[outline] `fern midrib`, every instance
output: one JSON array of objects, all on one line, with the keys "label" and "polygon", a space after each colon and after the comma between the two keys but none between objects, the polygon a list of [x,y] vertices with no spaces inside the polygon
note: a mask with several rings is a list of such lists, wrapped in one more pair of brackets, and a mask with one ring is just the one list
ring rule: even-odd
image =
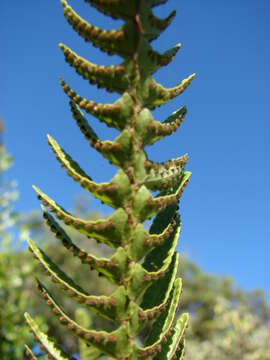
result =
[{"label": "fern midrib", "polygon": [[[132,154],[136,155],[139,151],[143,151],[143,146],[136,133],[136,126],[138,117],[144,106],[144,103],[139,95],[142,89],[140,65],[138,60],[139,58],[139,51],[141,42],[144,38],[144,34],[140,17],[140,11],[144,4],[144,0],[139,0],[137,6],[137,12],[133,18],[134,26],[137,29],[135,39],[134,53],[131,58],[131,74],[135,73],[134,79],[127,90],[133,102],[134,113],[132,121],[125,128],[133,134],[132,141]],[[134,207],[134,200],[137,192],[142,185],[142,181],[138,181],[134,175],[135,162],[136,160],[133,155],[125,167],[124,170],[130,181],[132,190],[132,193],[129,201],[124,208],[125,211],[128,217],[128,221],[130,228],[130,235],[124,247],[126,254],[128,255],[130,247],[135,235],[135,229],[139,222],[137,218],[133,215],[132,211]],[[130,321],[132,314],[132,303],[136,303],[136,299],[128,295],[128,310],[126,314],[126,317],[121,320],[121,325],[127,327],[130,340],[133,344],[130,348],[131,352],[128,356],[128,359],[133,358],[132,353],[134,348],[137,332],[133,333]],[[132,271],[136,263],[132,259],[129,263],[129,272],[123,280],[123,284],[127,291],[132,279]],[[122,359],[121,355],[118,359]]]}]

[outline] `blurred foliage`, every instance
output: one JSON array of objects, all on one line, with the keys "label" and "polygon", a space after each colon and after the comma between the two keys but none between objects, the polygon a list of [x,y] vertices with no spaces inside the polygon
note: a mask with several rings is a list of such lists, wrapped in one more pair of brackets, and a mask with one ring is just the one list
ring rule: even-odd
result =
[{"label": "blurred foliage", "polygon": [[[18,195],[15,182],[6,182],[2,175],[7,171],[12,164],[12,158],[7,152],[0,138],[0,360],[22,359],[23,349],[25,341],[31,341],[33,340],[25,326],[22,315],[26,308],[34,306],[29,290],[30,288],[30,279],[34,269],[33,265],[28,256],[22,256],[18,249],[20,245],[18,241],[13,241],[16,235],[19,231],[20,216],[13,211],[13,207]],[[3,128],[0,122],[0,137]]]},{"label": "blurred foliage", "polygon": [[247,292],[237,288],[231,278],[214,276],[202,272],[200,268],[193,263],[186,259],[183,259],[180,273],[183,279],[184,288],[181,311],[188,309],[191,315],[191,322],[187,336],[187,352],[185,358],[187,360],[270,360],[270,336],[269,311],[265,297],[262,291],[258,290]]},{"label": "blurred foliage", "polygon": [[[25,342],[33,343],[33,339],[25,325],[23,315],[25,309],[31,309],[37,305],[32,297],[31,283],[31,279],[33,275],[34,269],[33,265],[28,256],[23,256],[19,253],[15,254],[14,250],[9,250],[6,248],[0,252],[0,360],[11,360],[22,359],[23,350]],[[37,319],[40,324],[40,314]]]},{"label": "blurred foliage", "polygon": [[195,264],[188,259],[182,258],[180,265],[179,273],[183,280],[184,288],[181,305],[181,311],[189,310],[192,320],[192,337],[196,338],[200,341],[209,338],[216,329],[215,319],[216,315],[215,309],[219,298],[221,297],[227,300],[231,307],[240,306],[244,305],[247,310],[256,315],[262,324],[268,323],[269,317],[269,310],[264,293],[260,290],[255,290],[250,292],[246,292],[236,287],[233,280],[229,277],[212,275],[205,273]]},{"label": "blurred foliage", "polygon": [[[84,347],[80,344],[67,332],[63,332],[61,326],[45,304],[33,285],[32,278],[36,276],[44,278],[44,274],[37,269],[33,259],[22,242],[29,231],[36,242],[41,243],[46,253],[77,282],[91,294],[108,294],[113,291],[112,286],[104,279],[97,280],[97,273],[90,270],[88,265],[82,266],[78,259],[73,257],[63,246],[50,236],[42,220],[37,212],[29,214],[17,214],[12,210],[17,197],[17,190],[14,182],[5,182],[2,175],[12,165],[12,158],[7,154],[4,145],[0,142],[0,295],[0,360],[19,360],[23,358],[23,349],[25,342],[33,346],[33,339],[24,323],[23,314],[25,310],[29,311],[39,323],[44,323],[41,318],[46,319],[47,328],[43,325],[43,330],[56,339],[63,349],[75,353],[81,352],[81,360],[86,360],[93,349]],[[270,360],[270,332],[267,303],[262,292],[256,291],[248,293],[236,288],[231,279],[207,274],[189,260],[182,258],[179,271],[183,279],[184,289],[181,306],[181,312],[188,311],[191,315],[191,323],[187,336],[187,360]],[[71,317],[75,317],[83,326],[92,321],[97,329],[101,328],[110,329],[111,325],[95,315],[87,316],[85,309],[81,307],[76,313],[74,300],[62,296],[61,290],[54,286],[54,294]],[[96,242],[82,237],[66,229],[76,244],[85,249],[97,255],[109,254],[109,250],[104,246],[97,246]],[[82,197],[75,200],[75,214],[88,219],[98,218],[99,214],[89,211],[89,198]]]},{"label": "blurred foliage", "polygon": [[[12,226],[13,226],[16,221],[17,215],[12,211],[13,207],[18,195],[16,186],[16,182],[5,182],[3,178],[3,173],[8,170],[12,163],[12,157],[7,153],[5,148],[0,139],[0,236],[1,240],[0,249],[4,246],[8,245],[10,241],[10,235],[7,230]],[[1,131],[0,134],[1,137]]]},{"label": "blurred foliage", "polygon": [[214,314],[212,324],[213,331],[211,336],[203,341],[191,336],[187,350],[187,359],[206,360],[206,359],[231,360],[270,360],[270,334],[269,325],[262,322],[260,317],[254,313],[246,306],[242,304],[237,304],[236,306],[232,306],[231,302],[224,298],[218,297],[214,310]]}]

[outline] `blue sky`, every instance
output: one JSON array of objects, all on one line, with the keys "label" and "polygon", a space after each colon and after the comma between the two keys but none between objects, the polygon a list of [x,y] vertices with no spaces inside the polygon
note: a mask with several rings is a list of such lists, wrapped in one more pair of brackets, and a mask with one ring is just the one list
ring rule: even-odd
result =
[{"label": "blue sky", "polygon": [[[216,0],[170,0],[167,5],[155,10],[158,15],[167,15],[171,9],[177,9],[177,17],[170,27],[154,45],[158,50],[164,50],[181,41],[182,47],[173,63],[156,74],[156,79],[167,86],[173,86],[191,73],[196,72],[196,79],[188,90],[176,100],[154,112],[157,119],[163,119],[183,104],[188,106],[188,114],[181,128],[177,133],[147,149],[150,159],[162,161],[188,152],[190,157],[188,168],[193,175],[181,201],[181,211],[183,223],[179,249],[209,272],[228,275],[236,279],[237,284],[247,289],[262,287],[270,297],[269,225],[270,183],[269,152],[270,49],[269,44],[270,22],[270,0],[240,0],[234,1]],[[59,1],[27,1],[13,2],[2,0],[0,6],[1,19],[0,26],[1,57],[0,64],[0,115],[5,121],[5,141],[16,162],[9,176],[18,180],[20,193],[17,209],[25,211],[37,209],[39,204],[30,185],[35,184],[65,207],[70,208],[76,196],[82,189],[63,173],[47,145],[46,134],[51,134],[81,165],[97,181],[107,181],[116,171],[103,158],[87,145],[71,117],[66,96],[62,92],[58,80],[61,75],[75,89],[85,97],[101,102],[112,102],[118,97],[114,94],[107,94],[84,81],[65,63],[57,44],[61,41],[92,62],[106,65],[119,63],[119,58],[107,56],[83,41],[70,27],[64,19]],[[120,22],[109,20],[82,1],[69,0],[75,10],[94,24],[108,29],[119,26]],[[101,137],[111,139],[117,134],[91,117],[90,122]],[[109,209],[91,198],[89,207],[108,213]]]}]

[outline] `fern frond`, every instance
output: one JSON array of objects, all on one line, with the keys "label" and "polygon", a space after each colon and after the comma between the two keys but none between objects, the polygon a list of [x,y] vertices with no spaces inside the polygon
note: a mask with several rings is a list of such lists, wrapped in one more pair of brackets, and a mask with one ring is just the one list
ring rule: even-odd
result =
[{"label": "fern frond", "polygon": [[[154,120],[151,110],[177,97],[190,85],[196,74],[191,75],[172,88],[167,88],[153,80],[153,74],[173,60],[180,48],[180,43],[161,54],[152,47],[152,41],[158,38],[167,28],[175,17],[175,10],[165,18],[158,18],[153,12],[154,7],[163,4],[168,0],[85,0],[88,4],[104,14],[124,21],[118,30],[107,30],[96,27],[77,14],[65,0],[61,0],[65,18],[75,31],[86,41],[109,55],[118,55],[123,59],[119,65],[105,66],[92,63],[61,43],[60,47],[67,63],[82,77],[99,88],[118,93],[120,97],[112,104],[100,103],[85,98],[72,89],[63,79],[59,81],[68,98],[72,116],[90,146],[117,168],[116,175],[107,182],[97,183],[94,179],[94,163],[91,169],[91,176],[48,134],[48,143],[61,166],[73,180],[99,200],[115,210],[110,216],[93,221],[73,215],[40,190],[34,186],[38,198],[42,203],[43,216],[50,230],[71,255],[78,258],[91,271],[97,271],[117,287],[109,296],[90,294],[75,282],[40,248],[32,241],[28,240],[29,248],[47,276],[63,291],[63,296],[71,296],[86,311],[92,311],[114,324],[115,330],[111,332],[89,329],[91,323],[81,327],[76,320],[72,319],[42,283],[38,280],[38,289],[55,316],[80,342],[80,346],[86,357],[93,359],[103,356],[121,360],[183,359],[184,349],[184,333],[188,320],[188,314],[182,314],[177,320],[177,310],[182,287],[181,279],[176,278],[179,256],[176,250],[181,224],[178,213],[179,201],[191,175],[185,168],[188,159],[187,155],[160,163],[149,161],[145,147],[163,139],[178,130],[187,113],[186,106],[181,107],[164,121]],[[68,233],[71,228],[89,239],[106,244],[114,251],[109,258],[95,256],[76,244]],[[51,357],[62,360],[66,358],[41,331],[27,314],[26,319],[39,341],[44,343],[44,348]],[[96,119],[120,132],[113,141],[101,139],[95,131]],[[140,345],[138,340],[146,326],[150,329],[147,338]],[[30,349],[26,348],[29,359],[36,359]],[[145,221],[153,218],[149,231],[145,225]],[[94,121],[86,119],[88,115],[95,117]],[[61,222],[66,225],[67,230],[62,229]],[[158,195],[152,193],[159,190]]]}]

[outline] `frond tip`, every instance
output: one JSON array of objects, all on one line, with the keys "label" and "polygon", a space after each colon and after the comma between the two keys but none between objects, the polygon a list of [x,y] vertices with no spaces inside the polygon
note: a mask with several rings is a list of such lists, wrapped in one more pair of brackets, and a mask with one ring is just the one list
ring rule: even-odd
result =
[{"label": "frond tip", "polygon": [[158,106],[165,104],[179,95],[189,86],[195,77],[195,73],[194,73],[179,83],[180,84],[175,87],[171,88],[166,88],[152,80],[150,84],[149,85],[149,92],[147,101],[149,108],[153,109]]}]

